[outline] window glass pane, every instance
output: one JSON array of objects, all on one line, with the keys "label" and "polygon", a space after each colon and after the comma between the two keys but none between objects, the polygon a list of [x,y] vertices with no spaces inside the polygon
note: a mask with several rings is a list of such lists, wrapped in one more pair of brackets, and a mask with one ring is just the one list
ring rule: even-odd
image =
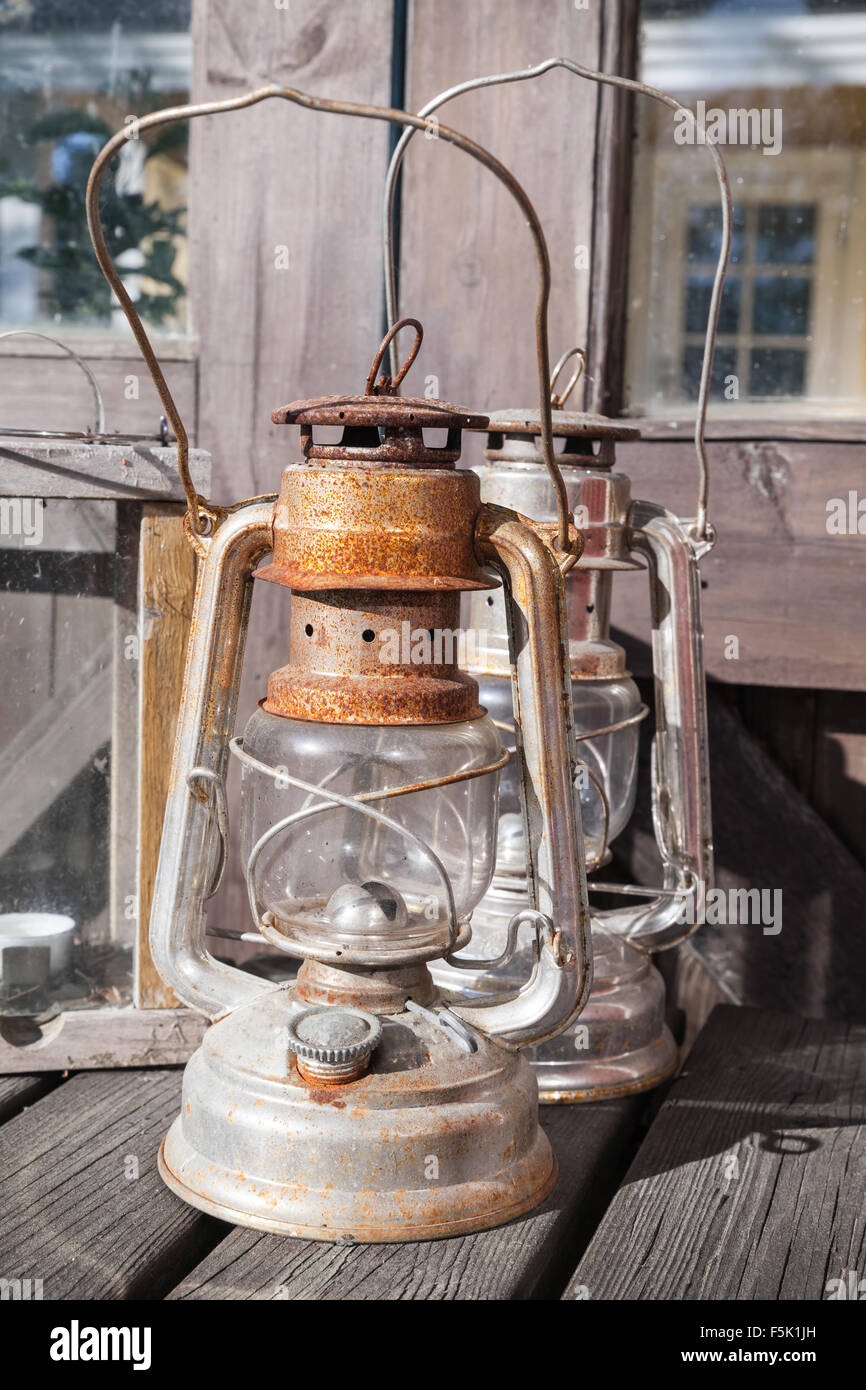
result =
[{"label": "window glass pane", "polygon": [[[720,206],[717,202],[712,204],[691,204],[687,211],[688,239],[688,260],[713,265],[717,260],[720,252],[722,216]],[[730,265],[736,265],[742,257],[745,226],[744,209],[735,205],[732,212],[732,244]]]},{"label": "window glass pane", "polygon": [[[128,660],[125,642],[136,623],[138,526],[134,509],[108,500],[48,500],[0,497],[0,583],[4,597],[0,612],[0,648],[4,656],[4,697],[0,711],[0,1015],[30,1016],[54,1007],[81,1008],[107,999],[119,1003],[130,995],[135,920],[111,908],[113,899],[134,901],[135,887],[119,845],[135,844],[135,781],[128,768],[129,750],[136,748],[137,660]],[[63,959],[40,960],[46,948],[42,933],[65,928],[69,935],[54,942]],[[123,787],[123,819],[119,819],[118,785]],[[119,783],[111,790],[119,766]]]},{"label": "window glass pane", "polygon": [[[686,292],[685,331],[691,333],[704,333],[708,316],[713,279],[711,274],[687,276]],[[742,283],[740,279],[732,275],[725,282],[720,309],[719,328],[720,333],[736,333],[739,325]]]},{"label": "window glass pane", "polygon": [[733,203],[733,249],[721,315],[719,351],[738,380],[736,390],[724,392],[724,372],[714,374],[710,414],[755,416],[769,399],[774,413],[863,415],[866,403],[866,3],[805,0],[641,0],[640,79],[677,97],[698,116],[690,124],[649,98],[636,99],[637,147],[632,213],[625,401],[629,412],[667,414],[692,401],[721,230],[718,190],[707,145],[716,142],[727,166]]},{"label": "window glass pane", "polygon": [[[44,327],[48,332],[73,327],[76,331],[124,329],[125,323],[95,262],[86,227],[84,197],[90,166],[107,137],[132,117],[188,100],[191,63],[190,0],[24,0],[0,7],[0,325]],[[185,282],[186,127],[127,142],[104,177],[101,202],[106,242],[145,321],[166,331],[183,330]]]},{"label": "window glass pane", "polygon": [[750,378],[749,383],[751,394],[761,397],[771,397],[802,394],[805,376],[806,354],[803,350],[771,348],[752,348],[750,356]]},{"label": "window glass pane", "polygon": [[758,207],[757,228],[755,242],[755,261],[760,264],[771,263],[804,265],[814,261],[816,209],[813,204],[796,204],[784,205],[768,204]]},{"label": "window glass pane", "polygon": [[[691,345],[684,348],[682,362],[682,396],[691,402],[697,399],[703,355],[703,347],[699,345]],[[720,345],[716,349],[711,380],[712,391],[717,395],[722,395],[726,384],[726,378],[737,373],[737,351],[735,347]]]},{"label": "window glass pane", "polygon": [[808,278],[776,276],[758,276],[754,282],[753,309],[753,333],[764,335],[790,335],[805,336],[809,331],[809,310],[812,285]]}]

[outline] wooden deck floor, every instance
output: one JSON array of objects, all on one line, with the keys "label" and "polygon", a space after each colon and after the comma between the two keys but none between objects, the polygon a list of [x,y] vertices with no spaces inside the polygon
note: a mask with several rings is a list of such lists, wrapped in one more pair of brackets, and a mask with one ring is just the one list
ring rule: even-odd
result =
[{"label": "wooden deck floor", "polygon": [[866,1268],[866,1028],[722,1006],[716,1010],[647,1132],[645,1123],[654,1098],[633,1098],[584,1107],[545,1107],[541,1116],[559,1157],[560,1177],[553,1196],[538,1211],[499,1230],[435,1242],[370,1247],[297,1241],[229,1227],[184,1205],[164,1187],[155,1168],[158,1143],[179,1105],[180,1069],[115,1071],[0,1078],[0,1274],[6,1280],[42,1279],[44,1299],[302,1300],[631,1299],[823,1299],[833,1278]]}]

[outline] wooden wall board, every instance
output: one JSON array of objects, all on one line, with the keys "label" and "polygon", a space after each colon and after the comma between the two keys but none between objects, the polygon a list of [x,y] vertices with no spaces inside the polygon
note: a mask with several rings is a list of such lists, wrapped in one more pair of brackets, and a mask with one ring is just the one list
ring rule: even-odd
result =
[{"label": "wooden wall board", "polygon": [[[709,676],[728,683],[864,690],[866,686],[866,648],[859,608],[866,575],[866,555],[861,536],[827,534],[827,502],[862,486],[862,446],[850,443],[821,445],[803,441],[757,443],[744,441],[711,445],[710,517],[719,535],[716,547],[702,562],[705,663]],[[685,442],[650,441],[618,446],[618,467],[632,478],[632,495],[659,502],[683,516],[695,515],[696,471],[693,446]],[[628,653],[637,674],[648,674],[649,625],[646,581],[637,575],[623,575],[614,582],[613,625],[636,640]],[[731,636],[738,638],[738,658],[726,657]]]},{"label": "wooden wall board", "polygon": [[[11,351],[12,343],[0,343],[0,424],[4,427],[82,431],[94,428],[93,396],[87,380],[75,363],[54,357],[50,353]],[[157,435],[163,409],[146,367],[133,342],[120,338],[110,357],[92,357],[85,343],[75,345],[81,356],[91,366],[103,396],[107,431]],[[188,359],[172,360],[170,350],[159,355],[173,396],[191,439],[196,438],[197,362]]]},{"label": "wooden wall board", "polygon": [[[247,111],[192,122],[190,138],[190,312],[199,346],[199,443],[213,452],[213,497],[219,504],[278,489],[282,467],[300,457],[296,429],[271,425],[271,411],[291,400],[325,394],[361,392],[382,331],[381,190],[388,158],[388,128],[384,123],[306,111],[282,101],[268,101]],[[194,7],[193,100],[224,99],[268,82],[283,83],[315,94],[390,105],[393,7],[391,0],[361,0],[348,6],[313,0],[301,6],[248,5],[247,0],[203,0]],[[288,596],[260,584],[254,598],[239,709],[241,727],[262,696],[267,674],[287,660]],[[214,919],[226,926],[247,925],[248,908],[241,876],[233,865],[213,906]],[[230,789],[230,824],[238,821],[234,782]]]},{"label": "wooden wall board", "polygon": [[846,846],[866,868],[866,700],[860,692],[821,691],[818,696],[815,728],[814,769],[811,799],[816,808]]},{"label": "wooden wall board", "polygon": [[[743,725],[719,691],[709,691],[710,762],[716,884],[728,894],[742,890],[781,892],[781,931],[773,931],[774,922],[704,923],[692,935],[691,946],[730,998],[760,1008],[781,1008],[812,1017],[859,1018],[866,1016],[866,871]],[[638,805],[632,821],[613,846],[618,865],[631,882],[659,883],[660,868],[651,824],[647,735],[642,744]],[[777,900],[770,895],[765,904],[773,916]]]},{"label": "wooden wall board", "polygon": [[[426,327],[425,347],[414,374],[418,382],[434,375],[441,397],[483,410],[537,404],[538,390],[534,330],[536,267],[531,240],[520,212],[502,184],[460,152],[419,136],[412,140],[403,166],[401,310],[419,317]],[[587,344],[594,230],[593,196],[599,88],[558,69],[530,81],[462,95],[440,110],[441,120],[481,142],[508,165],[535,204],[548,240],[552,271],[550,345],[553,362],[567,347]],[[601,6],[535,5],[530,23],[524,6],[479,0],[469,7],[458,0],[425,1],[411,6],[407,66],[407,105],[414,111],[442,90],[475,76],[522,68],[564,53],[597,68],[601,49]],[[467,441],[466,458],[476,458],[479,441]]]}]

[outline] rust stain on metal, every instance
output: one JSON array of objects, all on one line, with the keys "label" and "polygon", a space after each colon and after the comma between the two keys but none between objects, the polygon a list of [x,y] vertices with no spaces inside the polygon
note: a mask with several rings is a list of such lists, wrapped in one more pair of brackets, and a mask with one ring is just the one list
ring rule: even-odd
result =
[{"label": "rust stain on metal", "polygon": [[[420,345],[420,325],[415,345],[395,383],[388,377],[375,381],[385,345],[378,350],[363,396],[324,397],[283,407],[271,416],[276,423],[298,423],[306,462],[286,467],[274,513],[273,556],[254,576],[292,589],[291,662],[269,676],[266,710],[283,716],[330,723],[417,724],[465,721],[480,716],[477,683],[457,666],[460,591],[497,587],[478,561],[473,531],[481,503],[478,475],[455,469],[462,428],[483,429],[486,417],[445,402],[393,395]],[[315,443],[314,425],[343,426],[339,445]],[[446,445],[437,447],[425,442],[423,430],[435,427],[447,431]]]}]

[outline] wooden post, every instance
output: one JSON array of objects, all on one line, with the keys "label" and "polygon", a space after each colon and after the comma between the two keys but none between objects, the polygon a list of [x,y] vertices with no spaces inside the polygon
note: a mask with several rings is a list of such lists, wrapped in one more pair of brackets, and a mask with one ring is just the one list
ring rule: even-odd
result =
[{"label": "wooden post", "polygon": [[140,552],[140,780],[138,918],[138,940],[135,1001],[138,1008],[174,1008],[180,1003],[156,971],[149,951],[148,928],[176,724],[182,688],[186,646],[194,596],[195,557],[183,530],[183,507],[145,506],[142,510]]}]

